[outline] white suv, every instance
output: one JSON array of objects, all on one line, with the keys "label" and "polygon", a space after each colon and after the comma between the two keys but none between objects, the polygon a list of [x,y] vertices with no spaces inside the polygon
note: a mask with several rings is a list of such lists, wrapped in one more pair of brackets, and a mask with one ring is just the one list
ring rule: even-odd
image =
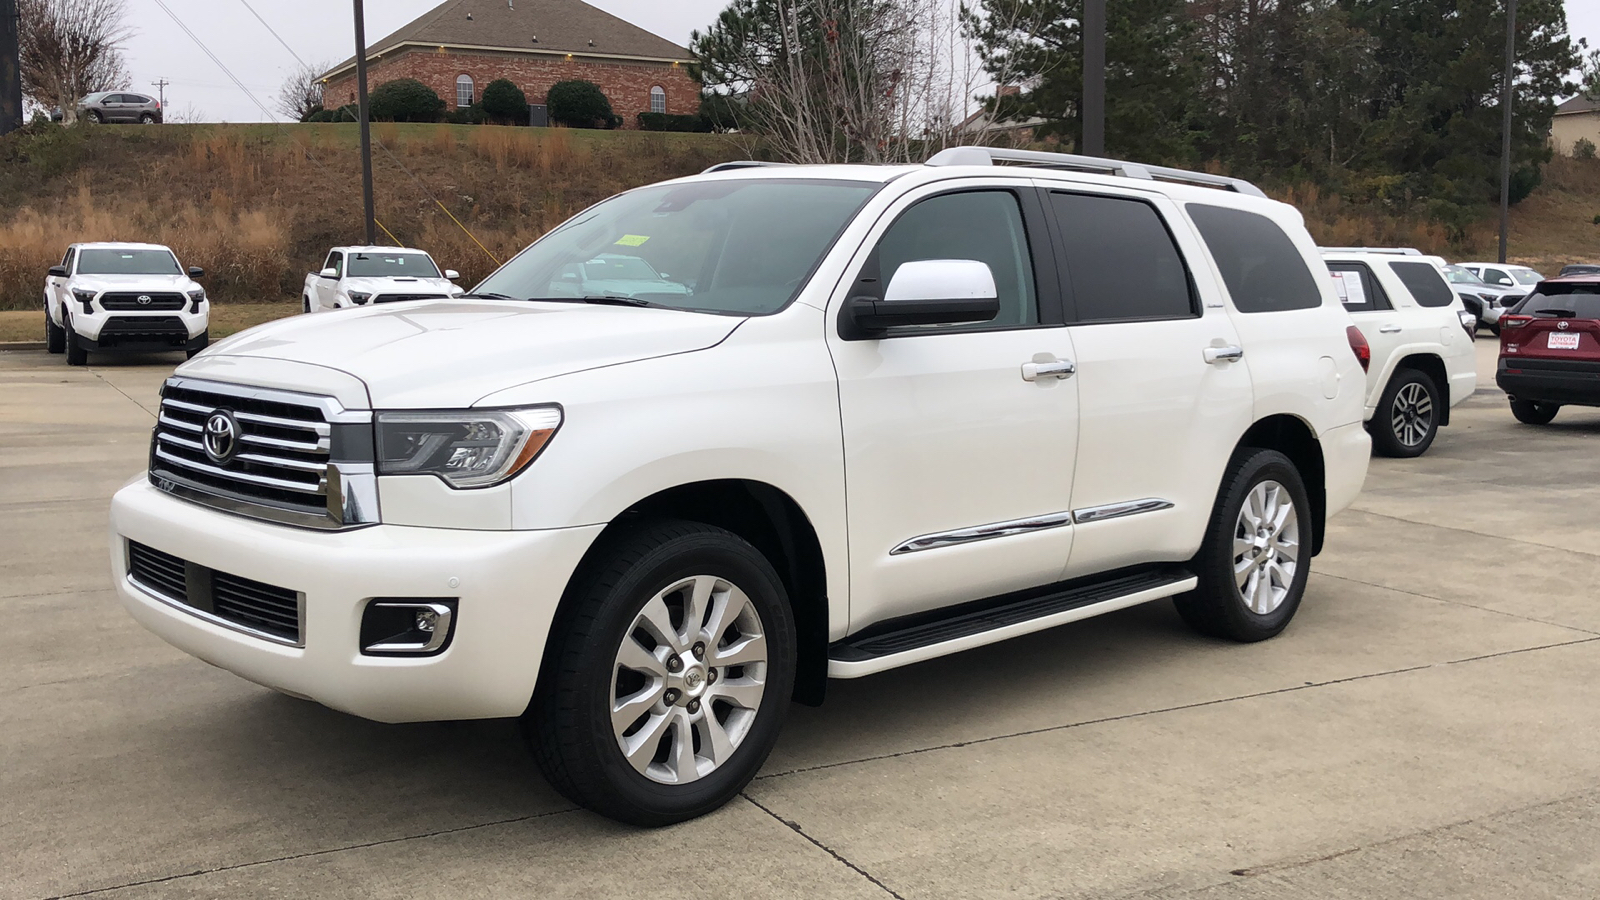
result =
[{"label": "white suv", "polygon": [[132,243],[82,243],[70,245],[60,264],[50,268],[44,288],[47,350],[52,353],[65,353],[68,365],[86,365],[89,350],[184,350],[191,358],[208,344],[209,303],[203,288],[195,281],[205,274],[200,267],[183,268],[172,250],[162,245]]},{"label": "white suv", "polygon": [[[1199,632],[1245,642],[1277,635],[1296,612],[1328,518],[1357,496],[1369,461],[1362,376],[1347,315],[1297,211],[1234,179],[1055,154],[960,148],[913,167],[772,167],[740,163],[622,194],[579,214],[506,264],[466,297],[284,320],[229,338],[167,381],[148,476],[120,490],[112,506],[114,583],[131,615],[175,646],[263,685],[383,722],[521,716],[537,760],[555,787],[579,803],[629,823],[662,824],[706,813],[739,792],[774,745],[790,699],[819,703],[828,678],[855,678],[1168,596]],[[563,294],[572,265],[635,256],[671,287]]]},{"label": "white suv", "polygon": [[1418,457],[1432,445],[1439,428],[1449,424],[1450,410],[1475,392],[1477,382],[1474,339],[1479,317],[1466,309],[1445,278],[1438,260],[1408,250],[1377,248],[1342,248],[1322,251],[1339,297],[1371,347],[1365,413],[1375,450],[1389,457]]}]

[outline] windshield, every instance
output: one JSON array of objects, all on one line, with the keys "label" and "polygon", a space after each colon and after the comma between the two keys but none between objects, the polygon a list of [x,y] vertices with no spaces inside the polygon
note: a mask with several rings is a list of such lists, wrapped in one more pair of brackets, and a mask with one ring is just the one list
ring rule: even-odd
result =
[{"label": "windshield", "polygon": [[1468,270],[1458,266],[1447,266],[1444,270],[1450,282],[1461,284],[1482,284],[1483,280]]},{"label": "windshield", "polygon": [[1543,280],[1543,276],[1536,271],[1528,268],[1515,268],[1510,270],[1512,277],[1520,284],[1528,285],[1535,284]]},{"label": "windshield", "polygon": [[879,186],[876,182],[720,180],[644,188],[609,199],[561,225],[489,277],[473,291],[527,299],[608,296],[634,299],[682,309],[760,316],[780,310],[791,301],[838,234]]},{"label": "windshield", "polygon": [[353,252],[348,255],[347,277],[440,277],[437,268],[428,256],[418,253],[387,253],[373,252],[367,253]]},{"label": "windshield", "polygon": [[80,252],[77,274],[154,275],[178,275],[183,274],[175,257],[169,250],[143,249],[85,249]]}]

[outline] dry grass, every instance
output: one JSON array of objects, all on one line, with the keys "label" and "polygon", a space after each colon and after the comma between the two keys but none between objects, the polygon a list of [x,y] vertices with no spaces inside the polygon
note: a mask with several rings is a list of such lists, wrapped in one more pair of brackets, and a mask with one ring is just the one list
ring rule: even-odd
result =
[{"label": "dry grass", "polygon": [[[1574,263],[1600,263],[1600,225],[1594,221],[1600,214],[1600,160],[1580,160],[1558,156],[1544,171],[1541,187],[1511,211],[1508,245],[1508,260],[1532,267],[1548,276],[1553,276],[1564,265]],[[1483,222],[1473,235],[1474,248],[1482,259],[1494,259],[1497,251],[1498,223],[1496,219]]]},{"label": "dry grass", "polygon": [[[258,324],[300,313],[299,302],[273,302],[274,303],[227,304],[214,306],[210,320],[210,335],[214,341]],[[42,341],[44,324],[42,309],[0,311],[0,343],[24,341]]]},{"label": "dry grass", "polygon": [[[330,245],[362,243],[359,161],[353,126],[164,126],[147,129],[54,129],[0,140],[0,310],[37,307],[45,271],[72,242],[92,240],[149,241],[171,245],[185,264],[206,267],[208,291],[222,304],[297,299],[306,272],[316,268]],[[458,269],[469,285],[577,210],[627,188],[690,173],[749,153],[737,143],[714,136],[488,127],[383,124],[373,130],[377,218],[398,241],[432,252],[443,267]]]},{"label": "dry grass", "polygon": [[1413,246],[1426,253],[1450,256],[1454,254],[1446,228],[1418,216],[1395,216],[1379,205],[1351,203],[1339,195],[1324,192],[1315,184],[1300,184],[1274,194],[1275,198],[1296,206],[1304,215],[1307,229],[1320,246]]}]

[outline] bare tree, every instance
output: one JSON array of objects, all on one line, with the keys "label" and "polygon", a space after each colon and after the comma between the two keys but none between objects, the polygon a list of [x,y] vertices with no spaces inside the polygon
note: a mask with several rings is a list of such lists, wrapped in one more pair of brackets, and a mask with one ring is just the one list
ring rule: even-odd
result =
[{"label": "bare tree", "polygon": [[75,121],[77,102],[88,94],[125,87],[130,82],[121,47],[130,34],[124,22],[126,12],[123,0],[18,0],[21,72],[25,99],[45,108],[60,108],[68,122]]},{"label": "bare tree", "polygon": [[280,90],[276,104],[278,111],[295,121],[304,121],[309,114],[324,107],[324,85],[320,76],[331,67],[325,63],[314,63],[300,66],[286,78]]}]

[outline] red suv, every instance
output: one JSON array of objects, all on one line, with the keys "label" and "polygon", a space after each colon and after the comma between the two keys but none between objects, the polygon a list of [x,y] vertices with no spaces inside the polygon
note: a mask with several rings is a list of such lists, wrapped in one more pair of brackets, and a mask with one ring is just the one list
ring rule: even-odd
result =
[{"label": "red suv", "polygon": [[1600,275],[1585,275],[1545,280],[1501,318],[1501,343],[1496,382],[1509,395],[1512,412],[1523,424],[1548,424],[1562,405],[1600,406]]}]

